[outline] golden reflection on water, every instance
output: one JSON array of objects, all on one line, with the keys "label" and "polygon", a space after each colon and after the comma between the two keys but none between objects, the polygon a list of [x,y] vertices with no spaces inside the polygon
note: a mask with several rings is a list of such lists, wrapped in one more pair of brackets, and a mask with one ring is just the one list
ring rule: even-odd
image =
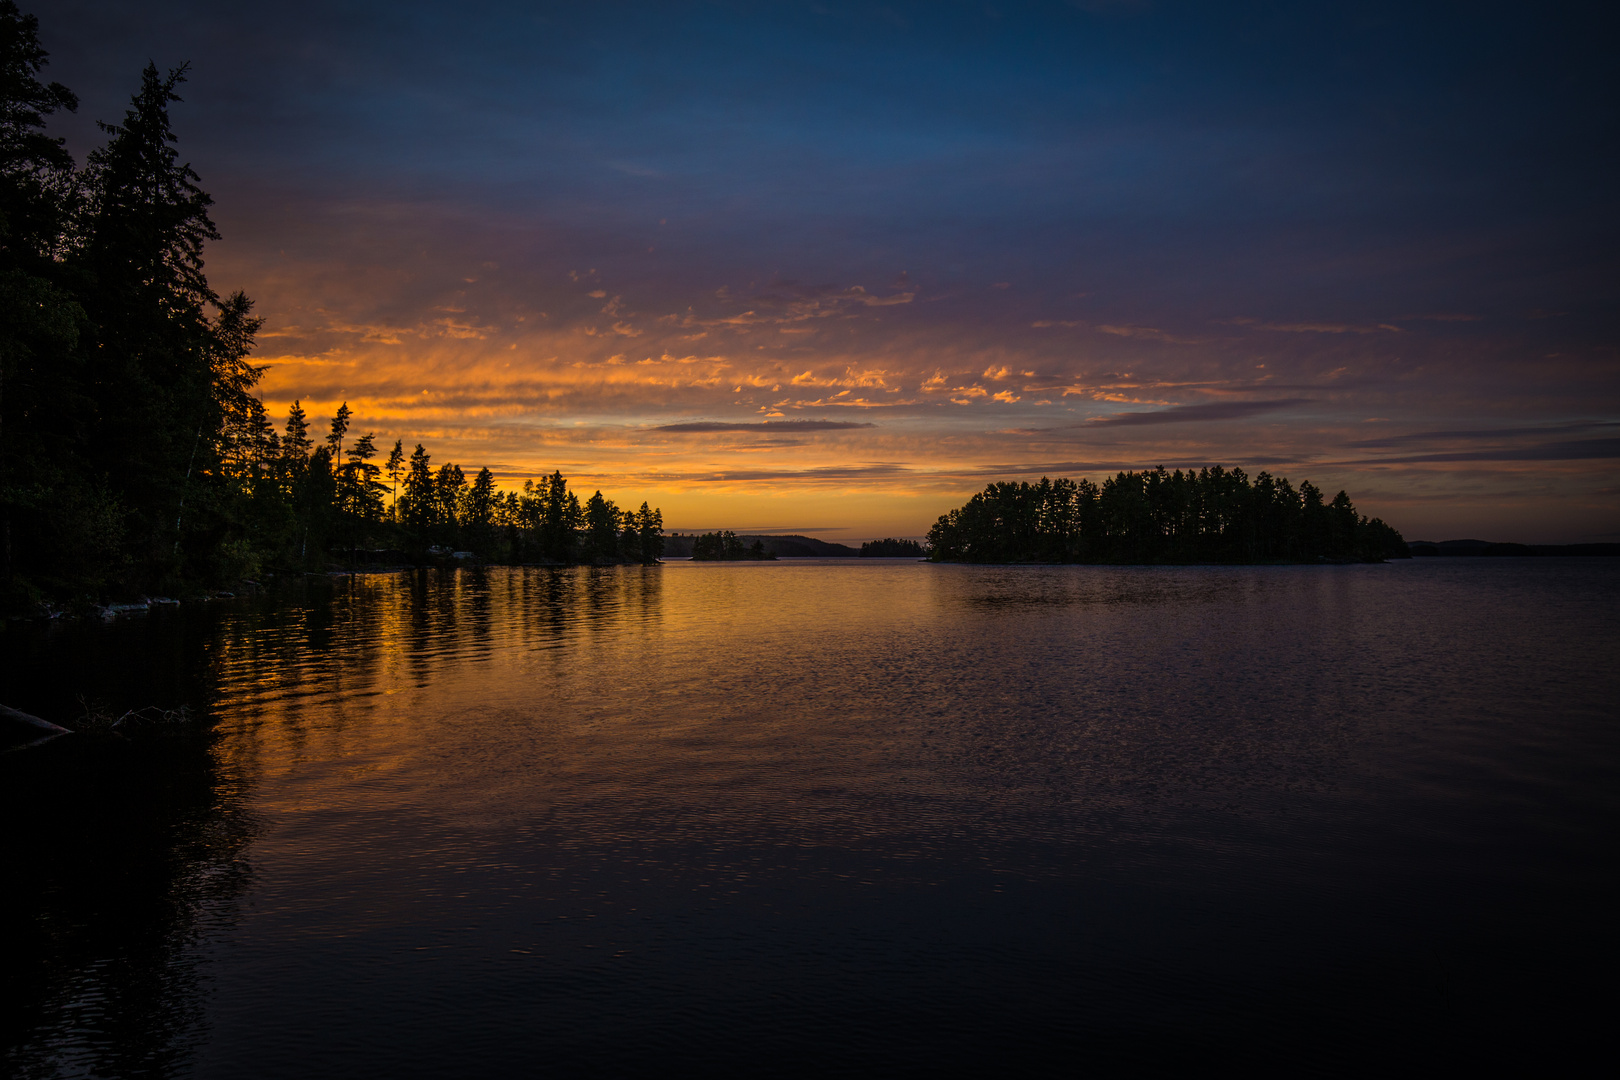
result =
[{"label": "golden reflection on water", "polygon": [[[839,651],[876,645],[905,660],[905,643],[928,600],[915,567],[909,582],[871,566],[859,589],[805,588],[803,574],[829,574],[826,567],[675,567],[627,570],[501,570],[359,578],[341,585],[330,602],[232,622],[218,636],[220,758],[228,771],[250,778],[267,813],[340,807],[430,806],[467,820],[555,814],[569,800],[589,802],[637,797],[708,814],[711,793],[733,804],[769,787],[772,772],[796,762],[803,781],[849,755],[828,745],[848,723],[818,710],[829,698],[858,706],[859,686],[847,681]],[[658,828],[665,839],[680,830],[673,820]]]},{"label": "golden reflection on water", "polygon": [[[506,1073],[526,1071],[538,1044],[560,1068],[645,1071],[672,1047],[715,1047],[756,1065],[808,1053],[895,1066],[1075,1043],[1076,1033],[1164,1024],[1200,1053],[1225,1031],[1254,1046],[1282,1014],[1312,1024],[1279,974],[1317,969],[1324,955],[1374,956],[1371,995],[1316,982],[1355,1032],[1432,1007],[1409,943],[1452,932],[1505,896],[1558,910],[1610,836],[1586,806],[1613,806],[1615,669],[1591,662],[1613,651],[1620,574],[1561,567],[994,568],[851,561],[604,569],[473,569],[337,579],[181,619],[115,627],[95,648],[195,672],[217,723],[209,740],[88,744],[55,761],[89,811],[71,837],[89,860],[22,851],[42,878],[61,871],[86,881],[36,905],[65,927],[17,1063],[18,1074],[175,1072],[190,1053],[198,1075],[304,1075],[315,1059],[347,1073],[455,1072],[475,1045]],[[1459,950],[1494,957],[1503,921]],[[1485,1002],[1545,979],[1480,982]],[[128,931],[97,935],[139,902],[149,908]],[[129,750],[164,758],[171,777],[127,759]],[[19,757],[9,775],[55,782]],[[144,885],[116,861],[137,849]]]},{"label": "golden reflection on water", "polygon": [[[1132,803],[1135,826],[1153,833],[1167,810],[1142,790],[1176,788],[1183,804],[1224,770],[1228,787],[1306,785],[1343,738],[1338,720],[1289,727],[1287,761],[1279,774],[1277,725],[1256,715],[1278,688],[1258,688],[1248,712],[1185,677],[1206,677],[1225,661],[1218,625],[1246,606],[1264,607],[1277,585],[1239,574],[1044,573],[887,563],[672,566],[624,570],[499,569],[354,578],[340,582],[330,600],[227,621],[217,636],[221,766],[256,791],[256,806],[272,820],[323,817],[323,829],[298,832],[300,859],[319,848],[333,859],[411,831],[375,828],[387,817],[451,828],[532,830],[568,848],[638,843],[653,849],[885,845],[900,866],[950,845],[1031,831],[1043,842],[1072,843],[1094,829],[1073,819],[1075,804]],[[1295,618],[1346,603],[1340,586],[1324,579],[1288,591]]]}]

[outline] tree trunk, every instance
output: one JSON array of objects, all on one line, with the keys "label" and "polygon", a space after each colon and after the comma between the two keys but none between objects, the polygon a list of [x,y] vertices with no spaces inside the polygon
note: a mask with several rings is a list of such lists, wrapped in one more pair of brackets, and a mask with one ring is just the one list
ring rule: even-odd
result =
[{"label": "tree trunk", "polygon": [[7,727],[18,726],[35,732],[53,735],[70,733],[70,729],[65,728],[42,719],[0,704],[0,721]]}]

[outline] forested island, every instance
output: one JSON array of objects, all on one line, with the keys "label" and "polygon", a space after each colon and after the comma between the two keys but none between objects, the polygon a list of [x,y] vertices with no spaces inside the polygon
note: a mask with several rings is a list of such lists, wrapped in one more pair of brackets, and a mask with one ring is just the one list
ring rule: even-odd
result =
[{"label": "forested island", "polygon": [[203,247],[219,237],[197,174],[178,154],[169,115],[186,67],[163,73],[149,64],[122,122],[100,125],[107,139],[81,166],[44,128],[50,115],[79,106],[70,89],[39,78],[47,59],[35,18],[0,0],[0,611],[15,613],[150,593],[193,593],[273,570],[319,570],[387,552],[409,562],[468,553],[487,560],[602,563],[655,561],[663,548],[659,510],[621,511],[598,492],[582,504],[558,473],[515,492],[499,492],[487,467],[470,479],[455,463],[434,467],[421,444],[408,454],[399,440],[381,462],[374,432],[349,439],[349,411],[341,407],[323,440],[310,437],[310,422],[297,403],[279,434],[253,391],[264,370],[248,362],[261,324],[244,293],[218,294],[204,275]]},{"label": "forested island", "polygon": [[1322,491],[1306,480],[1296,489],[1287,481],[1261,471],[1252,482],[1243,470],[1213,467],[1192,471],[1158,469],[1122,472],[1098,485],[1086,479],[993,483],[963,506],[939,518],[926,538],[932,560],[946,562],[1001,563],[1103,563],[1134,564],[1371,562],[1410,557],[1400,533],[1382,521],[1359,515],[1344,491],[1325,503]]},{"label": "forested island", "polygon": [[[786,535],[752,534],[742,533],[735,536],[745,549],[751,549],[755,541],[768,554],[777,558],[833,558],[856,557],[860,551],[845,545],[796,534]],[[666,537],[665,553],[667,557],[686,558],[693,556],[695,547],[701,536],[718,534],[683,534],[675,532]]]},{"label": "forested island", "polygon": [[762,539],[756,538],[751,545],[745,544],[743,539],[730,530],[724,530],[698,535],[692,538],[691,558],[695,561],[764,561],[775,560],[778,556],[766,550]]},{"label": "forested island", "polygon": [[[179,156],[169,114],[186,67],[163,73],[149,63],[122,122],[100,125],[107,139],[80,166],[45,126],[51,115],[79,107],[71,90],[40,78],[47,59],[33,17],[0,0],[0,612],[19,613],[160,593],[196,594],[268,573],[476,558],[483,561],[555,564],[651,563],[664,554],[663,517],[655,507],[622,510],[598,491],[583,502],[559,472],[502,492],[488,467],[469,473],[397,438],[386,453],[375,432],[353,433],[346,403],[320,433],[297,401],[279,430],[254,392],[264,370],[249,362],[261,324],[246,294],[216,292],[204,272],[203,248],[218,236],[198,174]],[[1219,469],[1125,472],[1103,482],[996,483],[937,521],[924,546],[891,538],[863,544],[861,555],[975,562],[1226,563],[1376,560],[1407,555],[1399,532],[1359,515],[1343,491],[1329,503],[1314,485]],[[750,538],[719,532],[677,539],[695,560],[773,559],[778,554],[856,554],[852,549],[799,537]]]},{"label": "forested island", "polygon": [[886,538],[863,543],[859,554],[863,557],[894,558],[923,558],[926,553],[921,545],[915,540]]}]

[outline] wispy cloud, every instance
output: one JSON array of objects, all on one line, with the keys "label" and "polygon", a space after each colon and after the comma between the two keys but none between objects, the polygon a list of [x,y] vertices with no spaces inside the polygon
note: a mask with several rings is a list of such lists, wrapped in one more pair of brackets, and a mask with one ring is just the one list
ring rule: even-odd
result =
[{"label": "wispy cloud", "polygon": [[1385,458],[1368,458],[1332,463],[1342,465],[1379,465],[1436,463],[1574,461],[1620,459],[1620,438],[1551,442],[1525,447],[1497,448],[1423,454]]},{"label": "wispy cloud", "polygon": [[[737,87],[749,99],[770,89],[727,70],[729,51],[703,73],[681,56],[668,114],[611,111],[524,127],[509,146],[482,129],[454,153],[406,154],[384,167],[358,159],[353,185],[319,198],[289,186],[217,188],[229,243],[210,250],[210,276],[220,288],[244,287],[268,318],[263,389],[279,421],[295,396],[320,424],[345,400],[364,429],[425,443],[438,460],[497,466],[502,485],[560,467],[567,475],[726,527],[776,514],[841,514],[864,498],[864,520],[909,535],[989,478],[1184,464],[1273,465],[1342,487],[1388,521],[1394,497],[1416,521],[1487,473],[1516,475],[1530,495],[1490,520],[1541,522],[1557,500],[1612,522],[1596,493],[1615,472],[1609,429],[1561,427],[1569,417],[1616,416],[1611,336],[1554,258],[1540,267],[1485,235],[1435,234],[1407,201],[1380,218],[1367,201],[1311,203],[1346,178],[1252,169],[1246,145],[1227,176],[1202,134],[1147,171],[1138,152],[1168,153],[1159,135],[1037,145],[1064,124],[1032,125],[985,156],[947,130],[833,144],[741,120],[742,142],[712,153],[726,133],[680,126]],[[1228,214],[1165,230],[1166,214],[1203,203],[1212,179],[1240,198]],[[786,117],[832,101],[819,86],[812,97],[744,102]],[[284,175],[321,186],[299,130]],[[687,78],[715,80],[703,109],[678,99]],[[1553,296],[1570,315],[1533,323],[1523,313]],[[509,174],[501,161],[530,143],[546,147]],[[662,138],[685,130],[681,152],[666,156]],[[480,109],[456,108],[455,124],[480,123]],[[568,66],[528,64],[525,79]]]},{"label": "wispy cloud", "polygon": [[[910,290],[881,295],[870,292],[863,286],[806,286],[790,281],[778,281],[743,301],[748,305],[746,310],[723,315],[703,316],[690,312],[665,318],[683,328],[701,327],[738,330],[766,326],[789,327],[815,320],[852,316],[858,309],[881,308],[910,304],[915,300],[916,292]],[[724,304],[735,299],[728,289],[722,287],[714,296]]]},{"label": "wispy cloud", "polygon": [[892,478],[908,475],[914,471],[910,466],[899,463],[872,463],[856,465],[838,465],[796,469],[759,469],[735,470],[712,468],[708,471],[673,474],[648,473],[635,475],[634,479],[641,482],[662,483],[674,482],[712,484],[750,482],[768,482],[817,484]]},{"label": "wispy cloud", "polygon": [[1139,426],[1210,421],[1234,420],[1283,409],[1310,401],[1305,398],[1289,398],[1265,401],[1225,402],[1178,406],[1160,410],[1125,412],[1090,418],[1086,426]]},{"label": "wispy cloud", "polygon": [[1388,323],[1364,324],[1333,322],[1268,322],[1246,317],[1218,320],[1225,325],[1241,326],[1266,331],[1290,333],[1353,334],[1372,334],[1384,332],[1402,333],[1400,327]]},{"label": "wispy cloud", "polygon": [[1202,340],[1176,336],[1156,328],[1131,325],[1114,325],[1106,324],[1097,326],[1098,332],[1114,336],[1133,338],[1176,344],[1201,344]]},{"label": "wispy cloud", "polygon": [[1369,449],[1455,441],[1509,441],[1522,438],[1575,433],[1579,431],[1620,427],[1620,421],[1593,421],[1566,424],[1510,428],[1419,432],[1350,442],[1350,446]]},{"label": "wispy cloud", "polygon": [[678,433],[757,432],[764,430],[788,433],[872,428],[878,426],[872,423],[823,420],[767,420],[760,422],[712,422],[708,421],[686,422],[656,426],[650,430],[665,432]]}]

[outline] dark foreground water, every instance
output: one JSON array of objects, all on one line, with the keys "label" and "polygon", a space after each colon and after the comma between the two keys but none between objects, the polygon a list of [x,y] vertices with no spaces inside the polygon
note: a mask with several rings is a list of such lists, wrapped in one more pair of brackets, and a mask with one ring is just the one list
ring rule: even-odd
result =
[{"label": "dark foreground water", "polygon": [[1271,568],[978,568],[863,561],[558,571],[491,569],[313,582],[303,591],[95,626],[5,630],[0,701],[46,714],[186,702],[213,718],[209,735],[69,736],[3,755],[5,915],[3,1070],[13,1076],[373,1076],[802,1071],[1107,1073],[1241,1061],[1327,1071],[1512,1059],[1562,1071],[1610,1031],[1620,826],[1620,560],[1426,560],[1382,566]]}]

